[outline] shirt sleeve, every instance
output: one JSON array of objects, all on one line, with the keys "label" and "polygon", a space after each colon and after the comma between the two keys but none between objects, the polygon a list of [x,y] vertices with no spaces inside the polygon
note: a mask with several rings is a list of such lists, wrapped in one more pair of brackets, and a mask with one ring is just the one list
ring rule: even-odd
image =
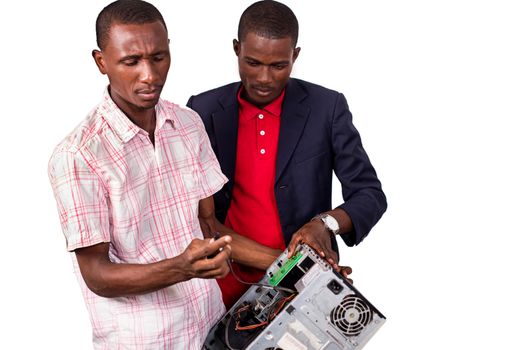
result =
[{"label": "shirt sleeve", "polygon": [[101,180],[88,165],[79,152],[60,151],[54,153],[49,162],[49,177],[56,201],[61,225],[66,241],[66,247],[69,252],[76,249],[110,241],[110,220],[107,196]]},{"label": "shirt sleeve", "polygon": [[219,163],[213,150],[201,119],[197,116],[196,118],[198,127],[199,139],[199,154],[198,156],[202,171],[202,184],[203,198],[206,198],[218,192],[228,180],[226,176],[222,172]]}]

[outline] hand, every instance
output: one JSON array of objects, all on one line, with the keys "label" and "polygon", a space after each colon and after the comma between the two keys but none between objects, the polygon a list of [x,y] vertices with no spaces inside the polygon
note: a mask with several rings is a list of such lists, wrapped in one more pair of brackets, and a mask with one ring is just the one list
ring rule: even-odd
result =
[{"label": "hand", "polygon": [[331,247],[331,234],[320,220],[312,220],[306,224],[296,232],[294,234],[288,246],[288,256],[289,258],[293,256],[297,247],[301,242],[309,245],[313,249],[321,256],[324,257],[333,268],[338,271],[338,255]]},{"label": "hand", "polygon": [[189,278],[224,278],[229,272],[228,260],[231,254],[231,248],[230,244],[233,239],[229,236],[224,236],[217,240],[211,239],[194,239],[180,256],[183,262],[182,267]]},{"label": "hand", "polygon": [[338,271],[343,277],[349,281],[349,283],[353,284],[353,280],[348,276],[352,273],[352,268],[348,266],[339,266],[339,270]]}]

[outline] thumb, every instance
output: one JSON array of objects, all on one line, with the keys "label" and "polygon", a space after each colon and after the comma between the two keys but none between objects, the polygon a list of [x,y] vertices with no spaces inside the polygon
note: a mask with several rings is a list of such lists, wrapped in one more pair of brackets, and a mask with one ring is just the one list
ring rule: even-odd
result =
[{"label": "thumb", "polygon": [[294,235],[290,242],[288,246],[288,258],[290,258],[294,255],[298,244],[298,240],[296,235]]}]

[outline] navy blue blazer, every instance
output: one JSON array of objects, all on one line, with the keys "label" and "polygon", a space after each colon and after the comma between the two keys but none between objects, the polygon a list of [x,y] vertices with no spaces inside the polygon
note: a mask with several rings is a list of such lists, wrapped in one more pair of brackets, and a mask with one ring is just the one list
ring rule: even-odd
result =
[{"label": "navy blue blazer", "polygon": [[[357,244],[367,235],[385,211],[387,206],[386,199],[375,171],[364,149],[358,132],[352,123],[352,117],[345,98],[342,94],[311,83],[296,79],[290,79],[287,85],[282,110],[278,147],[275,182],[274,189],[278,210],[286,244],[290,241],[292,235],[315,215],[332,209],[332,178],[333,170],[341,183],[344,203],[338,207],[347,212],[353,222],[354,231],[341,235],[346,244],[350,246]],[[234,184],[238,123],[238,108],[237,93],[240,87],[240,81],[191,97],[186,105],[201,116],[223,173],[228,177],[229,181],[214,197],[216,216],[223,223],[229,207]]]}]

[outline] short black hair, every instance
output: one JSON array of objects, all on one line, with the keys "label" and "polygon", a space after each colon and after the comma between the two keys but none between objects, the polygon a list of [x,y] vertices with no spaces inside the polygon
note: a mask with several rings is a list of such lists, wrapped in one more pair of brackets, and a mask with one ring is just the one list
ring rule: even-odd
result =
[{"label": "short black hair", "polygon": [[250,32],[269,39],[279,39],[291,37],[294,47],[297,46],[299,27],[297,18],[291,9],[287,6],[279,2],[271,0],[262,0],[254,3],[247,8],[241,16],[238,28],[238,40],[242,41],[246,36]]},{"label": "short black hair", "polygon": [[160,20],[167,32],[167,27],[162,15],[156,7],[146,1],[136,0],[117,0],[106,6],[99,14],[96,21],[96,38],[98,47],[103,50],[108,41],[111,25],[115,23],[126,24],[139,24],[152,23]]}]

